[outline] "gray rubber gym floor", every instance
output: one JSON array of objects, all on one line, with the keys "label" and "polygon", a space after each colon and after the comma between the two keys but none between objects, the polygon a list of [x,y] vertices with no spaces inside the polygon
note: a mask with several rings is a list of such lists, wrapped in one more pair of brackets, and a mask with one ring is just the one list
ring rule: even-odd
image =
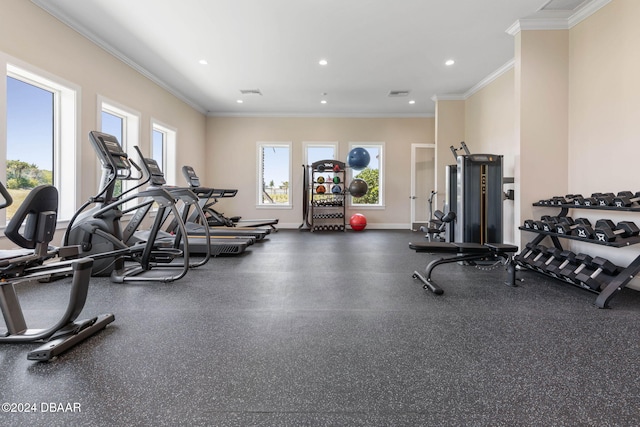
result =
[{"label": "gray rubber gym floor", "polygon": [[[1,413],[2,425],[137,426],[416,426],[637,426],[640,420],[639,339],[640,292],[626,289],[612,300],[612,309],[602,311],[592,305],[596,295],[526,271],[518,275],[525,280],[516,288],[506,287],[504,269],[485,271],[453,263],[436,268],[434,277],[446,292],[440,297],[423,290],[411,272],[423,269],[432,256],[411,252],[407,242],[424,237],[406,230],[316,233],[282,230],[238,257],[217,258],[173,284],[115,284],[104,278],[93,278],[84,317],[112,311],[117,320],[97,335],[48,364],[26,361],[26,352],[36,345],[0,345],[0,403],[35,404],[36,413]],[[65,305],[66,282],[21,286],[23,307],[31,319],[54,316]],[[42,412],[53,404],[56,409],[80,408],[80,412]]]}]

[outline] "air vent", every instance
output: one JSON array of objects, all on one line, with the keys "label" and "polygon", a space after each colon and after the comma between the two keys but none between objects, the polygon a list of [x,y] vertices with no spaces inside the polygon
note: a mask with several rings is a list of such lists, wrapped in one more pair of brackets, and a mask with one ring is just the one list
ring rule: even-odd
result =
[{"label": "air vent", "polygon": [[258,89],[246,89],[244,90],[240,90],[241,94],[246,95],[258,95],[262,96],[262,94],[260,90]]},{"label": "air vent", "polygon": [[408,90],[393,90],[389,92],[388,96],[391,97],[405,97],[409,95],[410,91]]},{"label": "air vent", "polygon": [[589,0],[551,0],[545,4],[540,10],[570,11],[574,11]]}]

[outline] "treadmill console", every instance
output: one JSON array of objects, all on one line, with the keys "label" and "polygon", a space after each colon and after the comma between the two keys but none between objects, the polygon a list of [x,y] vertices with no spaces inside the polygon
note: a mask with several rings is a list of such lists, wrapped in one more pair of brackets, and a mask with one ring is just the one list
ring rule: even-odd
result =
[{"label": "treadmill console", "polygon": [[104,167],[115,168],[119,176],[128,176],[130,173],[131,165],[126,154],[115,136],[96,131],[91,131],[89,134],[91,143],[94,147],[103,166]]},{"label": "treadmill console", "polygon": [[199,178],[196,174],[194,169],[190,166],[189,166],[184,165],[182,169],[183,174],[188,182],[190,187],[195,188],[200,187],[200,183]]},{"label": "treadmill console", "polygon": [[152,185],[161,186],[165,185],[166,181],[164,175],[157,162],[157,161],[151,158],[143,158],[144,165],[147,170],[149,174]]}]

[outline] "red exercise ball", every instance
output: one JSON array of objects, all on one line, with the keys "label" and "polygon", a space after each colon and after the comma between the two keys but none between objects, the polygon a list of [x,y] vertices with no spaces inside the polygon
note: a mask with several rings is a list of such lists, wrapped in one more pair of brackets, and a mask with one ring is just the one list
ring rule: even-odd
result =
[{"label": "red exercise ball", "polygon": [[359,213],[358,213],[351,215],[349,223],[351,227],[354,231],[360,231],[364,230],[367,224],[367,220],[365,216]]}]

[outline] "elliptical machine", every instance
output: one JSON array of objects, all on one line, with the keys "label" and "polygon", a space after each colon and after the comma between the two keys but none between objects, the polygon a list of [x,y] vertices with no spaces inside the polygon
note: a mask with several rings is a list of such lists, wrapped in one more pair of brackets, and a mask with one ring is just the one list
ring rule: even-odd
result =
[{"label": "elliptical machine", "polygon": [[[184,237],[186,233],[177,208],[175,196],[163,188],[155,188],[137,191],[139,184],[117,196],[113,195],[116,183],[128,180],[140,180],[141,176],[132,177],[132,163],[140,174],[140,168],[131,161],[121,147],[115,136],[93,130],[89,135],[89,139],[101,163],[102,173],[99,193],[81,206],[70,221],[63,239],[64,246],[71,244],[80,245],[83,256],[89,256],[94,259],[93,275],[110,275],[111,280],[117,283],[132,281],[148,281],[171,282],[182,278],[189,269],[189,252],[187,239],[183,241],[184,250],[158,245],[155,242],[162,223],[162,218],[166,210],[171,210],[174,217],[178,219],[178,225]],[[158,211],[146,241],[129,246],[124,241],[120,222],[123,215],[156,202]],[[154,268],[170,268],[178,271],[171,275],[143,274]],[[140,198],[145,201],[129,208],[123,206]],[[182,257],[182,263],[174,263],[175,258]],[[95,206],[87,211],[90,205]]]},{"label": "elliptical machine", "polygon": [[[103,314],[82,320],[75,320],[83,310],[86,301],[93,262],[92,258],[85,258],[66,261],[50,262],[55,257],[73,258],[77,256],[78,247],[49,248],[49,244],[55,232],[58,206],[58,193],[55,187],[48,185],[41,185],[32,190],[18,209],[5,229],[5,235],[14,243],[25,249],[0,251],[0,306],[7,331],[0,331],[0,343],[24,343],[39,342],[44,344],[28,353],[27,360],[48,361],[103,329],[116,319],[113,314]],[[73,276],[66,309],[60,318],[49,327],[44,329],[32,329],[28,327],[15,287],[23,282],[44,281],[67,276]],[[4,200],[0,207],[2,209],[12,204],[12,198],[0,182],[0,194]]]}]

